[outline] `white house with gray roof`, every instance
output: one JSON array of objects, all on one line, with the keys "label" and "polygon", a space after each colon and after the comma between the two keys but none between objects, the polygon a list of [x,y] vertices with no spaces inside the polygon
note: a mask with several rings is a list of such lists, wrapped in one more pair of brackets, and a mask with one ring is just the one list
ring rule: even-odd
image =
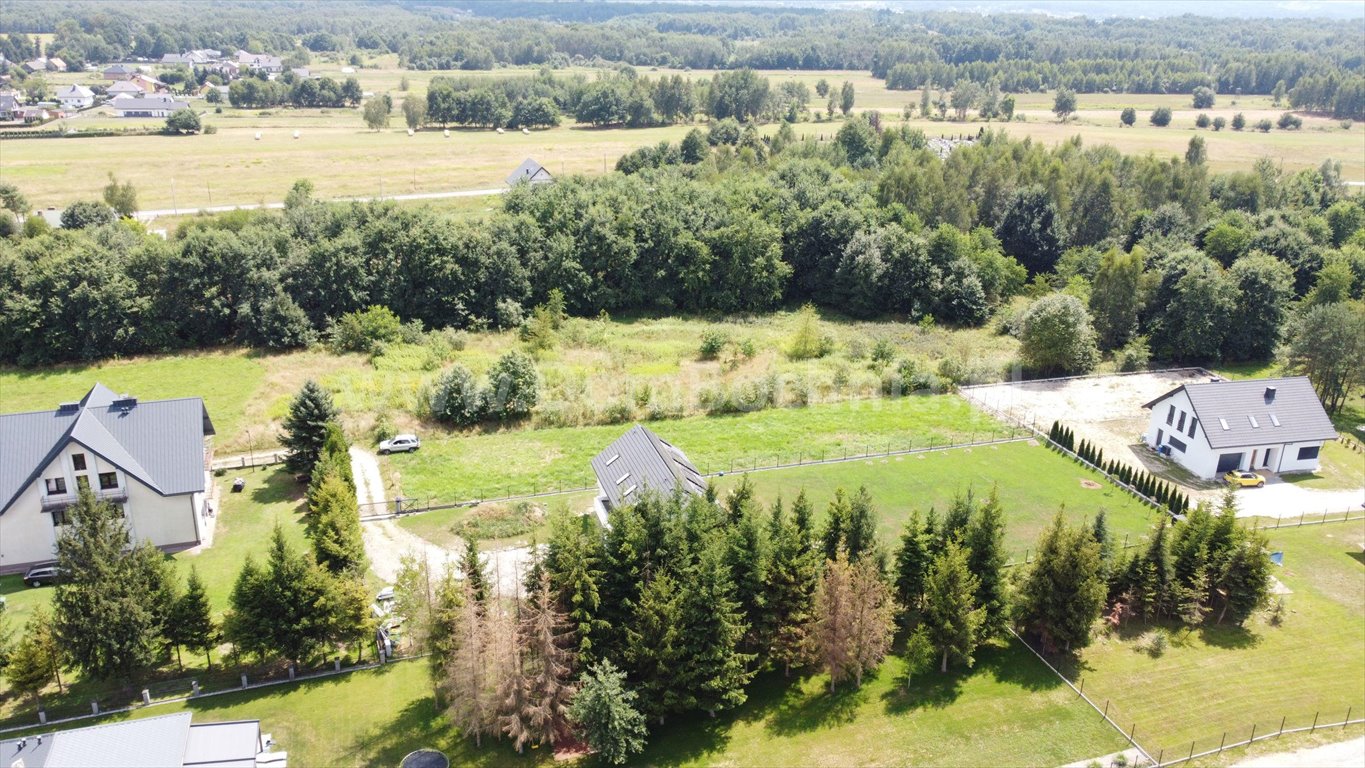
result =
[{"label": "white house with gray roof", "polygon": [[1307,377],[1288,377],[1231,381],[1217,379],[1207,382],[1182,385],[1143,405],[1152,412],[1144,442],[1202,479],[1213,479],[1233,470],[1279,473],[1312,472],[1319,468],[1319,454],[1324,441],[1335,439],[1338,434]]},{"label": "white house with gray roof", "polygon": [[287,753],[272,751],[268,737],[262,734],[259,720],[206,723],[192,723],[192,713],[182,712],[23,737],[0,740],[0,765],[25,768],[66,768],[70,766],[85,768],[182,768],[214,766],[218,768],[287,768]]},{"label": "white house with gray roof", "polygon": [[210,451],[208,438],[215,432],[201,398],[147,401],[116,393],[98,383],[78,402],[60,404],[55,410],[0,415],[0,529],[0,573],[14,572],[54,558],[57,539],[80,489],[89,488],[98,497],[121,507],[133,541],[146,541],[172,552],[198,545],[204,537]]},{"label": "white house with gray roof", "polygon": [[706,483],[701,474],[681,450],[638,423],[591,460],[591,466],[598,480],[600,492],[596,500],[595,511],[605,525],[607,512],[613,507],[631,505],[647,493],[667,496],[676,493],[699,495],[706,491]]}]

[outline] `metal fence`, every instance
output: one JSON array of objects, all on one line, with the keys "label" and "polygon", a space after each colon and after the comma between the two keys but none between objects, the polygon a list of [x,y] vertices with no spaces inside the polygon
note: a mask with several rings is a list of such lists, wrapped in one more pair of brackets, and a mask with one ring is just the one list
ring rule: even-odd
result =
[{"label": "metal fence", "polygon": [[280,449],[242,454],[213,459],[210,466],[213,471],[236,469],[242,469],[283,464],[287,450]]},{"label": "metal fence", "polygon": [[[755,454],[714,460],[699,467],[704,477],[723,477],[728,474],[757,472],[912,455],[955,449],[972,448],[1033,439],[1034,431],[1020,427],[1004,426],[1000,428],[944,438],[928,438],[918,443],[913,439],[879,441],[852,448]],[[567,479],[546,481],[545,485],[533,484],[530,490],[513,488],[510,484],[501,488],[476,489],[472,497],[457,501],[442,501],[433,497],[421,498],[402,497],[382,502],[369,502],[361,505],[361,520],[376,520],[424,512],[473,506],[490,502],[514,502],[596,491],[598,487],[592,475]]]}]

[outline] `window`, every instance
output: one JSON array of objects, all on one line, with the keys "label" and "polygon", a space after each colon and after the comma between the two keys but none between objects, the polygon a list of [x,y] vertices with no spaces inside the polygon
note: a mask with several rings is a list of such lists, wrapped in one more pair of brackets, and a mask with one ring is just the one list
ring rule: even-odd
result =
[{"label": "window", "polygon": [[1250,424],[1253,429],[1259,429],[1260,425],[1256,418],[1248,413],[1248,419]]},{"label": "window", "polygon": [[86,491],[90,489],[89,477],[85,475],[76,477],[77,485],[79,490]]},{"label": "window", "polygon": [[1274,427],[1278,427],[1282,426],[1276,414],[1271,413],[1273,414],[1269,414],[1269,418]]},{"label": "window", "polygon": [[107,472],[98,474],[100,490],[110,490],[118,488],[118,480],[115,472]]},{"label": "window", "polygon": [[1188,436],[1192,438],[1196,436],[1196,429],[1198,422],[1198,418],[1192,418],[1190,424],[1188,432]]},{"label": "window", "polygon": [[621,457],[619,454],[615,454],[606,462],[605,466],[609,466]]},{"label": "window", "polygon": [[85,471],[87,468],[86,458],[84,454],[78,453],[72,455],[72,463],[75,471]]},{"label": "window", "polygon": [[52,510],[51,512],[53,524],[55,526],[62,526],[68,524],[69,520],[66,506]]},{"label": "window", "polygon": [[1183,410],[1180,413],[1177,429],[1178,432],[1183,432],[1185,428],[1186,421],[1187,415]]},{"label": "window", "polygon": [[1227,431],[1231,429],[1228,423],[1225,418],[1220,417],[1219,422],[1222,430]]},{"label": "window", "polygon": [[49,478],[45,480],[46,488],[47,495],[61,495],[66,494],[67,490],[65,478]]},{"label": "window", "polygon": [[1187,450],[1187,445],[1183,442],[1172,437],[1168,439],[1168,444],[1175,449],[1183,453]]},{"label": "window", "polygon": [[1166,425],[1171,425],[1174,419],[1175,409],[1173,405],[1171,405],[1168,410],[1168,414],[1166,420]]},{"label": "window", "polygon": [[1317,459],[1319,455],[1320,446],[1309,446],[1300,448],[1298,452],[1297,457],[1300,461]]}]

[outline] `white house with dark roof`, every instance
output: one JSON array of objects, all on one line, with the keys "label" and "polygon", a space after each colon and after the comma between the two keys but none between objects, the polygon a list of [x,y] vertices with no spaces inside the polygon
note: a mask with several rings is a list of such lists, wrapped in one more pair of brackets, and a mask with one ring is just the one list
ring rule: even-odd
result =
[{"label": "white house with dark roof", "polygon": [[646,492],[666,496],[676,493],[699,495],[706,491],[705,480],[683,451],[638,423],[591,460],[591,466],[597,478],[600,491],[595,503],[595,509],[600,521],[606,524],[606,514],[612,507],[625,506],[637,502]]},{"label": "white house with dark roof", "polygon": [[213,766],[217,768],[287,768],[287,752],[272,752],[268,735],[261,734],[260,720],[194,723],[190,712],[171,714],[107,723],[81,728],[0,740],[0,764],[17,768],[65,768],[70,765],[85,768],[184,768]]},{"label": "white house with dark roof", "polygon": [[198,545],[204,537],[210,454],[208,438],[215,432],[201,398],[141,401],[96,384],[80,402],[64,403],[54,410],[0,415],[0,529],[0,574],[17,571],[54,558],[56,541],[81,488],[89,488],[98,497],[121,507],[133,541],[147,541],[170,552]]},{"label": "white house with dark roof", "polygon": [[554,178],[546,168],[531,158],[526,158],[507,179],[506,183],[510,186],[514,186],[519,183],[526,183],[534,185],[554,182]]},{"label": "white house with dark roof", "polygon": [[163,95],[152,96],[121,96],[111,101],[110,105],[116,117],[139,117],[164,118],[181,109],[188,109],[190,103]]},{"label": "white house with dark roof", "polygon": [[1213,479],[1233,470],[1279,473],[1312,472],[1319,468],[1319,453],[1324,442],[1336,438],[1337,432],[1306,376],[1232,381],[1216,379],[1208,382],[1182,385],[1143,405],[1152,412],[1144,442],[1202,479]]}]

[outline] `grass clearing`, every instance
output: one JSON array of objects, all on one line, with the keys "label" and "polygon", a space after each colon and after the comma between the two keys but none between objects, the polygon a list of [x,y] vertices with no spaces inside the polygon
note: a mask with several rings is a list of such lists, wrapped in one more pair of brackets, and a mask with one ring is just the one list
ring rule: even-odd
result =
[{"label": "grass clearing", "polygon": [[[949,396],[916,396],[897,399],[858,400],[721,416],[697,416],[649,423],[650,428],[685,452],[701,472],[730,471],[755,466],[868,451],[946,443],[1003,434],[1009,429],[971,407],[960,398]],[[620,425],[509,431],[425,438],[420,452],[386,457],[391,475],[398,478],[404,496],[449,501],[595,485],[588,461],[629,427]]]},{"label": "grass clearing", "polygon": [[[1109,529],[1118,547],[1127,539],[1132,545],[1144,539],[1161,515],[1068,458],[1031,441],[752,473],[748,475],[758,498],[768,504],[780,497],[789,505],[803,488],[817,511],[818,525],[823,524],[824,510],[840,486],[851,494],[860,486],[866,486],[878,510],[877,533],[884,547],[894,551],[912,510],[925,514],[932,505],[941,518],[955,495],[971,491],[981,499],[997,486],[1004,509],[1006,548],[1012,561],[1022,561],[1061,506],[1072,524],[1088,524],[1099,510],[1104,508]],[[740,482],[740,476],[728,476],[717,482],[726,491]],[[1083,481],[1099,484],[1098,489],[1084,486]]]},{"label": "grass clearing", "polygon": [[1150,628],[1133,619],[1119,635],[1100,639],[1082,653],[1079,664],[1067,670],[1072,679],[1083,675],[1087,694],[1098,700],[1111,699],[1117,722],[1137,724],[1137,739],[1152,753],[1185,754],[1194,741],[1196,751],[1217,747],[1225,730],[1230,742],[1246,738],[1255,723],[1258,734],[1278,730],[1283,716],[1286,728],[1310,725],[1318,711],[1323,722],[1340,722],[1349,707],[1357,714],[1365,710],[1365,521],[1266,531],[1273,550],[1284,552],[1284,566],[1273,573],[1291,593],[1283,596],[1286,610],[1282,627],[1271,626],[1263,613],[1242,628],[1209,626],[1197,631],[1172,630],[1169,648],[1157,658],[1140,650],[1138,638]]}]

